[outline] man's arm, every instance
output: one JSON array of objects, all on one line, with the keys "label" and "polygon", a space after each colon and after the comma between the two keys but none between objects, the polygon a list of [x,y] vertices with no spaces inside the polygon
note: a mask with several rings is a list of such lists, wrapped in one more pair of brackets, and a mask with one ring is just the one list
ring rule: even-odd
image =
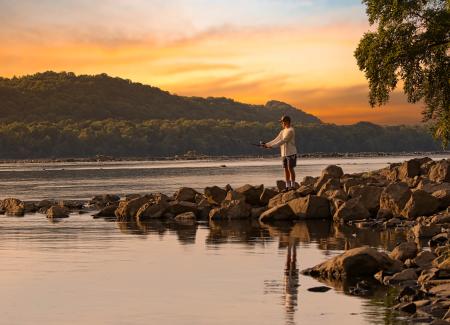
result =
[{"label": "man's arm", "polygon": [[284,136],[282,130],[279,135],[275,139],[270,142],[266,144],[269,147],[278,147],[286,143],[291,140],[294,134],[292,130],[289,130]]},{"label": "man's arm", "polygon": [[265,143],[265,147],[268,148],[274,147],[278,142],[282,140],[282,130],[277,136],[277,137],[269,142]]}]

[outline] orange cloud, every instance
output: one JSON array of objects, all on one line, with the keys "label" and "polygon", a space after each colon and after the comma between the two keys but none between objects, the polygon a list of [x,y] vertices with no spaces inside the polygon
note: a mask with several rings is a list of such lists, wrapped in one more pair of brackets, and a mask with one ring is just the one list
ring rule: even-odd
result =
[{"label": "orange cloud", "polygon": [[224,26],[186,37],[160,43],[150,36],[136,39],[119,36],[107,44],[95,41],[95,37],[82,41],[59,37],[57,42],[48,41],[43,44],[0,38],[1,42],[8,45],[0,47],[0,75],[7,77],[32,73],[45,70],[68,71],[91,74],[106,73],[159,87],[181,95],[194,96],[223,96],[250,103],[263,103],[271,99],[283,100],[317,116],[326,122],[341,123],[351,123],[363,120],[386,124],[415,123],[421,121],[420,106],[407,104],[401,94],[394,93],[391,103],[387,107],[372,109],[367,102],[368,86],[362,72],[358,70],[353,53],[362,34],[368,27],[364,24],[339,23],[320,27],[302,27],[297,25],[251,28]]}]

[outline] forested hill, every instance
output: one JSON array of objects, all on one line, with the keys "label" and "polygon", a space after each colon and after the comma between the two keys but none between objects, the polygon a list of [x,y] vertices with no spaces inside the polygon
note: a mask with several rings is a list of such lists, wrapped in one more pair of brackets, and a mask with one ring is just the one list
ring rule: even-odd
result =
[{"label": "forested hill", "polygon": [[70,73],[45,72],[17,78],[0,78],[0,120],[5,122],[20,121],[30,122],[35,121],[53,121],[68,120],[79,121],[112,119],[129,120],[178,119],[182,118],[191,120],[208,119],[261,122],[265,123],[278,120],[282,114],[289,114],[296,123],[308,124],[313,123],[317,124],[322,122],[318,118],[284,103],[276,101],[270,101],[265,105],[251,105],[237,102],[231,99],[210,97],[206,98],[177,96],[157,88],[102,74],[93,76]]}]

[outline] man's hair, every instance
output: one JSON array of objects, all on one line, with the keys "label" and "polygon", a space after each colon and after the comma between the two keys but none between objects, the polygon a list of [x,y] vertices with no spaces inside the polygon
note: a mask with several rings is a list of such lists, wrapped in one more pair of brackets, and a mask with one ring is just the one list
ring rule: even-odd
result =
[{"label": "man's hair", "polygon": [[281,117],[280,122],[292,123],[291,122],[291,118],[289,116],[285,115]]}]

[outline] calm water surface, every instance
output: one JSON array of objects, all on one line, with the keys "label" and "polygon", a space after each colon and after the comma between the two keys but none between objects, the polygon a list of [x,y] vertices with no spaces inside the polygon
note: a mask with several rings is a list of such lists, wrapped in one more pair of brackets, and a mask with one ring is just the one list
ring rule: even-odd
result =
[{"label": "calm water surface", "polygon": [[[6,324],[312,324],[404,324],[403,319],[386,308],[393,303],[393,292],[380,288],[369,299],[346,295],[349,283],[326,283],[334,289],[324,293],[311,293],[308,288],[323,284],[309,277],[302,276],[298,271],[316,264],[349,248],[366,245],[388,251],[404,238],[400,233],[382,232],[338,226],[325,222],[303,222],[266,225],[253,221],[213,223],[181,223],[156,221],[149,223],[118,223],[76,214],[56,223],[49,222],[42,214],[31,214],[21,218],[0,216],[0,284],[2,291],[0,298],[1,323]],[[100,193],[125,193],[159,191],[171,193],[182,184],[198,188],[213,184],[222,185],[229,183],[235,186],[247,183],[272,185],[280,175],[279,160],[243,161],[90,163],[66,164],[0,164],[0,198],[12,196],[24,199],[59,198],[87,198]],[[339,160],[315,159],[300,161],[299,175],[318,175],[323,167],[331,163],[338,163],[348,172],[372,170],[403,158],[386,158]]]}]

